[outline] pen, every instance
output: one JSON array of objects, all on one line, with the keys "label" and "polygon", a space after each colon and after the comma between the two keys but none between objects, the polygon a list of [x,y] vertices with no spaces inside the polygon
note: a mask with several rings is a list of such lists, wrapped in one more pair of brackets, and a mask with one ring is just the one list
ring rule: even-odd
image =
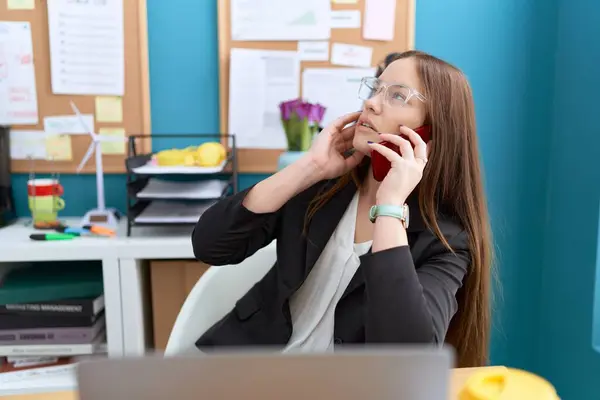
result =
[{"label": "pen", "polygon": [[70,240],[75,238],[75,236],[70,234],[58,233],[41,233],[37,234],[31,234],[30,237],[31,240],[40,241],[45,241],[66,240]]}]

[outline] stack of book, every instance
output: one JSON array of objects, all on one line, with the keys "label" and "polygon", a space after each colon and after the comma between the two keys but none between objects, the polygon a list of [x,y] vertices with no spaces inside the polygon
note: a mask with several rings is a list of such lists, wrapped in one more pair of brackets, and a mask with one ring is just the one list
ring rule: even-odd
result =
[{"label": "stack of book", "polygon": [[41,366],[56,365],[71,362],[74,356],[87,355],[105,351],[104,343],[106,338],[102,273],[101,265],[94,263],[75,263],[71,262],[52,265],[37,263],[18,267],[6,273],[0,282],[0,358],[3,358],[0,371],[11,371]]}]

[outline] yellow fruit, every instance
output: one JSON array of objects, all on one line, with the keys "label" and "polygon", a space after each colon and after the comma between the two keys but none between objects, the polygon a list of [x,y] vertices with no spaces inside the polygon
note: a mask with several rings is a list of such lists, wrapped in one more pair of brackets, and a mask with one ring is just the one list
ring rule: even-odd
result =
[{"label": "yellow fruit", "polygon": [[183,165],[185,161],[185,153],[180,150],[176,149],[172,149],[170,150],[166,150],[156,153],[155,157],[158,165],[161,166],[172,166]]},{"label": "yellow fruit", "polygon": [[208,142],[199,146],[196,152],[197,159],[199,166],[217,166],[225,159],[226,155],[226,151],[225,147],[221,144],[217,142]]},{"label": "yellow fruit", "polygon": [[196,158],[195,158],[193,153],[187,152],[184,157],[184,165],[187,166],[195,166],[196,162]]}]

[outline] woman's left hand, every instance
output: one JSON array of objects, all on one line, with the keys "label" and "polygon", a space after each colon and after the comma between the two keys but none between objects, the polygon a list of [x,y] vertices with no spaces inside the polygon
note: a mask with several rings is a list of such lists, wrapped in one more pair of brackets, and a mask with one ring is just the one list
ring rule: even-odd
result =
[{"label": "woman's left hand", "polygon": [[[400,129],[400,133],[405,135],[411,140],[407,140],[396,134],[380,134],[381,139],[395,144],[399,147],[401,155],[378,143],[370,143],[371,148],[387,158],[391,163],[391,169],[381,183],[376,195],[376,203],[380,205],[396,205],[400,206],[404,204],[411,193],[420,181],[427,162],[428,150],[428,146],[416,132],[409,128],[402,126]],[[411,141],[415,148],[411,147]]]}]

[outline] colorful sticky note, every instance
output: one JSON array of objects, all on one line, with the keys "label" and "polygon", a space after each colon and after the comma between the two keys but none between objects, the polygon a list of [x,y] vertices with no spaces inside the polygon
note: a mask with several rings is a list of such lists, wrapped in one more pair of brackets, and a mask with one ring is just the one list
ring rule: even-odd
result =
[{"label": "colorful sticky note", "polygon": [[118,96],[98,96],[95,101],[96,105],[96,120],[99,122],[109,122],[118,123],[122,122],[123,118],[123,114],[122,97]]},{"label": "colorful sticky note", "polygon": [[35,0],[7,0],[7,8],[10,10],[33,10],[35,7]]},{"label": "colorful sticky note", "polygon": [[125,154],[125,138],[125,130],[122,128],[99,128],[99,134],[104,138],[108,140],[101,140],[101,149],[103,154],[108,155],[120,155]]},{"label": "colorful sticky note", "polygon": [[48,160],[63,161],[68,161],[72,160],[72,148],[71,137],[68,135],[48,135],[46,138],[46,149]]}]

